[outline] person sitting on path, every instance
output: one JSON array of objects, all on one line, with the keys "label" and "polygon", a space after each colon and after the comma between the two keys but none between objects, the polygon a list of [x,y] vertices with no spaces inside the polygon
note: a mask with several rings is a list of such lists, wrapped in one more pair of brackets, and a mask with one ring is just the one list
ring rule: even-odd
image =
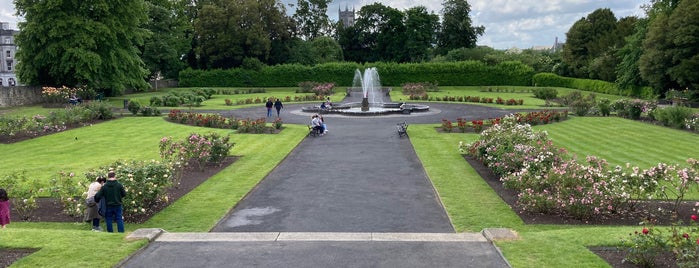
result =
[{"label": "person sitting on path", "polygon": [[280,117],[280,111],[283,107],[283,105],[279,98],[277,98],[274,104],[274,106],[277,112],[277,117]]},{"label": "person sitting on path", "polygon": [[92,223],[92,230],[97,232],[102,231],[100,225],[101,217],[98,211],[98,204],[95,200],[95,196],[102,186],[106,181],[105,177],[100,176],[93,182],[89,185],[87,194],[85,214],[84,221]]},{"label": "person sitting on path", "polygon": [[318,117],[321,123],[323,130],[322,134],[323,133],[324,134],[328,132],[327,124],[326,124],[324,119],[322,115],[318,115]]},{"label": "person sitting on path", "polygon": [[115,174],[115,172],[111,171],[108,174],[108,178],[106,182],[97,193],[94,198],[97,202],[104,197],[106,205],[105,219],[107,228],[107,232],[113,232],[113,222],[116,221],[118,232],[122,233],[124,232],[123,211],[122,198],[126,196],[126,192],[122,184],[117,181]]},{"label": "person sitting on path", "polygon": [[267,110],[267,117],[271,117],[272,115],[272,108],[274,104],[273,103],[271,98],[266,102],[265,106]]},{"label": "person sitting on path", "polygon": [[6,227],[10,222],[10,203],[6,189],[0,188],[0,225],[2,229],[6,228]]}]

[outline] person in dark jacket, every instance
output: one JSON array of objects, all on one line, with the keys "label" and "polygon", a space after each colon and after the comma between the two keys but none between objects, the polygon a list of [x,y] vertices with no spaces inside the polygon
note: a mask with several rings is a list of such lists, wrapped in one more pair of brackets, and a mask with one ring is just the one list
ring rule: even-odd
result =
[{"label": "person in dark jacket", "polygon": [[113,232],[113,222],[116,221],[118,232],[122,233],[124,232],[123,211],[122,198],[126,196],[126,192],[122,184],[118,182],[114,172],[110,171],[106,182],[100,189],[95,196],[95,199],[98,203],[103,197],[106,205],[105,218],[107,230],[109,232]]},{"label": "person in dark jacket", "polygon": [[277,116],[278,118],[280,115],[280,111],[283,107],[283,105],[280,99],[277,98],[274,104],[275,110],[276,108]]},{"label": "person in dark jacket", "polygon": [[267,110],[267,117],[271,117],[272,115],[272,109],[274,104],[273,103],[271,98],[266,102],[265,106]]}]

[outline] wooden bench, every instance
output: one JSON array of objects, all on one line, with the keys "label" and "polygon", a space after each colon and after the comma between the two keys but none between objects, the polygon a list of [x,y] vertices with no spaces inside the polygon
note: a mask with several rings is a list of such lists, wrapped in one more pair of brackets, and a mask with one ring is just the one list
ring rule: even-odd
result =
[{"label": "wooden bench", "polygon": [[397,131],[399,135],[399,137],[408,136],[407,131],[408,126],[407,122],[402,122],[404,123],[398,123],[396,127],[397,127]]}]

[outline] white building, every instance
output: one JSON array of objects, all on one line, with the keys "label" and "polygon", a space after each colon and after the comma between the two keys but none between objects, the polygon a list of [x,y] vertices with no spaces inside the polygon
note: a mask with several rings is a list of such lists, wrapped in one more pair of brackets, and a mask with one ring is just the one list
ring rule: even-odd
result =
[{"label": "white building", "polygon": [[10,29],[8,22],[0,22],[0,53],[2,53],[0,56],[0,86],[6,87],[9,86],[15,86],[19,85],[18,80],[14,71],[16,66],[15,54],[16,50],[16,46],[14,41],[14,37],[18,32],[18,31]]}]

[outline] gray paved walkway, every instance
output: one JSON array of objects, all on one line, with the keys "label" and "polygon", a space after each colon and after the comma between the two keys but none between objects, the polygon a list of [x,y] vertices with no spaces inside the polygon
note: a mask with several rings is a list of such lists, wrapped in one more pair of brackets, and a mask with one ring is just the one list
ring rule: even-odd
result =
[{"label": "gray paved walkway", "polygon": [[[501,116],[511,112],[478,106],[438,104],[431,107],[432,113],[386,116],[373,118],[357,117],[326,116],[329,133],[323,137],[307,138],[213,229],[211,234],[182,235],[177,239],[171,239],[178,234],[165,234],[127,261],[124,267],[334,267],[508,267],[507,263],[500,255],[495,247],[480,234],[456,234],[409,140],[397,137],[395,124],[404,121],[410,123],[439,123],[442,118],[453,120],[457,117],[479,119]],[[308,123],[311,115],[300,112],[300,105],[286,105],[281,118],[287,123]],[[231,111],[234,116],[256,118],[265,112],[263,107]],[[391,233],[402,233],[389,238],[384,235]],[[263,239],[255,238],[257,234],[268,235]],[[383,235],[385,239],[374,239]]]}]

